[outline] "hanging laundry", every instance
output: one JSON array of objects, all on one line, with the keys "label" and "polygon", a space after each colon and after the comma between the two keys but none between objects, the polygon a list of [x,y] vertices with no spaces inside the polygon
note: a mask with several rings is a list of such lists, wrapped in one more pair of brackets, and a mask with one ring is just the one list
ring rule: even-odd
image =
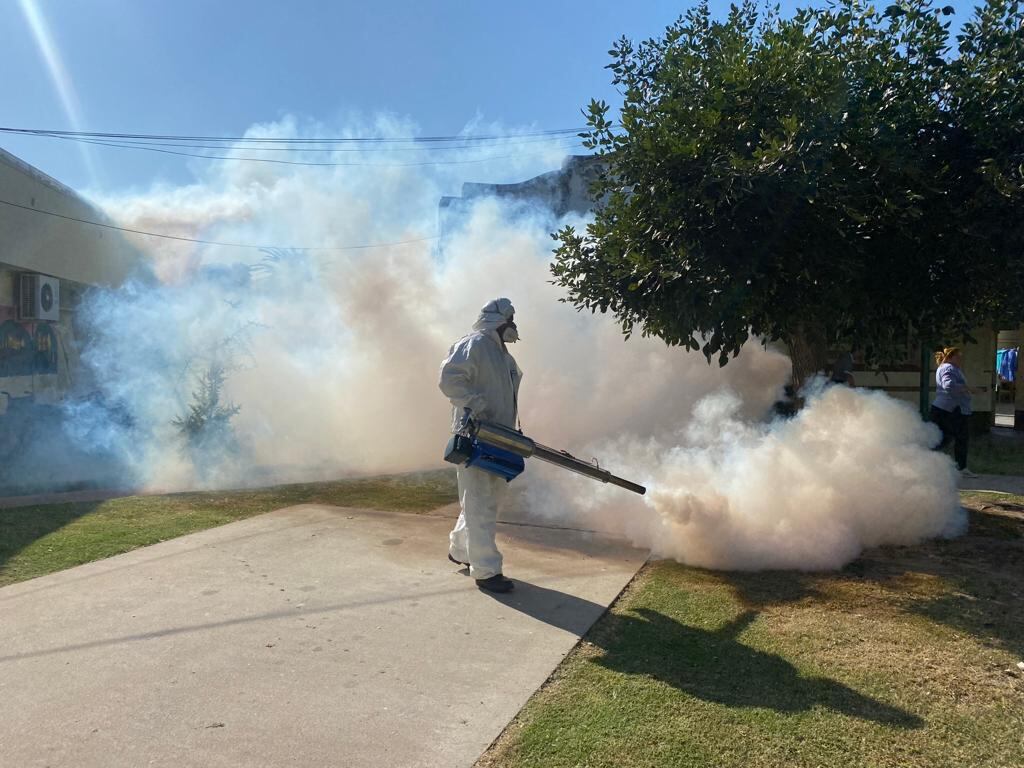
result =
[{"label": "hanging laundry", "polygon": [[1018,359],[1018,348],[1006,348],[997,350],[996,364],[999,377],[1003,380],[1009,382],[1015,381],[1017,371]]}]

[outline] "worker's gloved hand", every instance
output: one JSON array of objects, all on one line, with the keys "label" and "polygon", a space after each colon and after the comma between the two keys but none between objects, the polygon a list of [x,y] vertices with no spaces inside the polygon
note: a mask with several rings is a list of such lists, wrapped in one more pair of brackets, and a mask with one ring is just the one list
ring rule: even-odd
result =
[{"label": "worker's gloved hand", "polygon": [[471,429],[475,421],[472,410],[467,407],[457,417],[453,426],[453,433],[458,434],[468,433]]}]

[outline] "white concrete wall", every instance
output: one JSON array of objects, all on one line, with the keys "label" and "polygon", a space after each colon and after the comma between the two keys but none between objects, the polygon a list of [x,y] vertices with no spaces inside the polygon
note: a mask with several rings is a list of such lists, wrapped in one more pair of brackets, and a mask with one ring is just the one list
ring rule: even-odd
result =
[{"label": "white concrete wall", "polygon": [[[89,221],[108,223],[101,212],[89,204],[70,189],[0,149],[0,200],[33,209],[25,210],[0,203],[0,261],[23,270],[42,273],[89,285],[118,285],[134,269],[139,257],[138,251],[117,231],[66,220],[39,212],[46,211]],[[0,304],[7,304],[10,294],[0,294]]]},{"label": "white concrete wall", "polygon": [[[0,149],[0,200],[31,209],[27,210],[0,203],[0,323],[13,320],[32,336],[38,323],[49,325],[57,337],[57,373],[0,376],[0,417],[4,414],[11,399],[30,397],[38,404],[52,404],[62,399],[73,386],[77,368],[78,352],[74,337],[72,294],[87,285],[118,285],[139,265],[140,253],[117,231],[66,220],[36,211],[48,211],[89,221],[109,223],[103,214],[67,187]],[[17,275],[23,271],[40,273],[60,278],[60,320],[55,322],[22,320],[17,316],[16,298]]]},{"label": "white concrete wall", "polygon": [[[1018,360],[1018,370],[1014,388],[1015,397],[1013,406],[1015,419],[1014,428],[1024,431],[1024,364]],[[998,348],[1014,346],[1024,347],[1024,325],[1014,330],[1001,330],[998,335]]]},{"label": "white concrete wall", "polygon": [[[991,413],[995,410],[995,361],[996,335],[993,330],[984,328],[971,331],[977,343],[963,343],[957,344],[963,351],[963,370],[969,386],[979,391],[972,398],[972,409],[976,414]],[[883,390],[892,396],[918,406],[920,370],[901,370],[884,370],[879,373],[862,370],[854,371],[857,386]],[[929,354],[929,403],[935,398],[935,383],[934,376],[936,368],[934,357]],[[919,365],[919,361],[908,361],[908,368]]]}]

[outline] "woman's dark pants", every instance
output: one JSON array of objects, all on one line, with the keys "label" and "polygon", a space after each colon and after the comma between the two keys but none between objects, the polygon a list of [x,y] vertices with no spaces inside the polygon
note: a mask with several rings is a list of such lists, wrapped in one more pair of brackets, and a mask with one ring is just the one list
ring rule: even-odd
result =
[{"label": "woman's dark pants", "polygon": [[942,440],[935,450],[945,450],[952,440],[954,443],[954,454],[957,467],[962,470],[966,468],[968,447],[968,416],[963,414],[959,406],[951,412],[932,406],[930,410],[930,420],[938,426],[942,433]]}]

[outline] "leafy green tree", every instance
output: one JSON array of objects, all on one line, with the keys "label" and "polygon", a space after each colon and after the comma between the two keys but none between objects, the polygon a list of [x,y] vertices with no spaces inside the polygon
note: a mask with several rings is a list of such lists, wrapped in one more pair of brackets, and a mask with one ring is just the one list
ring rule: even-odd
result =
[{"label": "leafy green tree", "polygon": [[959,215],[955,219],[957,242],[972,258],[966,266],[974,316],[993,317],[1019,323],[1024,293],[1024,110],[1024,14],[1018,1],[990,0],[978,9],[957,36],[959,56],[951,62],[945,96],[952,136],[949,152],[952,177],[947,185],[948,196]]},{"label": "leafy green tree", "polygon": [[963,30],[959,56],[950,58],[948,8],[935,8],[929,0],[908,0],[881,13],[858,0],[843,0],[824,9],[800,10],[788,19],[744,1],[719,22],[704,1],[656,38],[636,45],[624,38],[615,43],[609,68],[624,97],[619,122],[612,122],[605,102],[590,103],[585,143],[603,157],[606,169],[593,187],[599,210],[584,234],[567,227],[558,233],[552,273],[577,308],[614,313],[627,336],[636,330],[706,354],[723,366],[751,336],[784,341],[791,350],[797,384],[825,365],[828,347],[857,347],[874,363],[904,356],[910,329],[928,339],[963,332],[1004,309],[1009,287],[1022,281],[1021,248],[1021,14],[1017,2],[991,0]]},{"label": "leafy green tree", "polygon": [[238,444],[230,421],[240,410],[240,406],[223,404],[221,400],[226,374],[223,366],[214,361],[201,371],[186,415],[176,418],[172,421],[184,441],[184,449],[199,472],[204,472],[235,456],[238,451]]}]

